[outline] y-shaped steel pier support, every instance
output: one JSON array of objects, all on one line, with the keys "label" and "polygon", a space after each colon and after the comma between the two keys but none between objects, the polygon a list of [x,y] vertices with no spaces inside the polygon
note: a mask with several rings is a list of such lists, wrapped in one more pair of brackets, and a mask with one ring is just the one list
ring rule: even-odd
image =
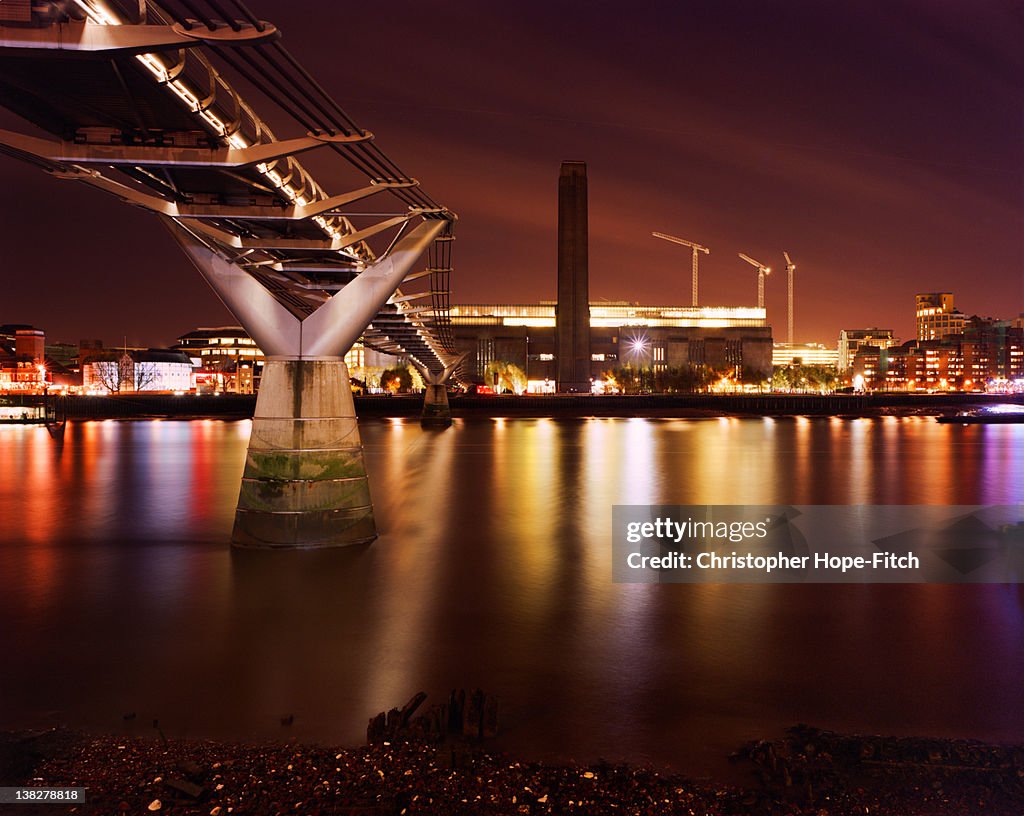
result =
[{"label": "y-shaped steel pier support", "polygon": [[447,384],[451,376],[458,368],[468,353],[463,353],[446,365],[443,371],[435,373],[411,360],[423,377],[425,385],[424,405],[421,417],[421,426],[425,427],[446,428],[452,425],[452,416],[447,393]]}]

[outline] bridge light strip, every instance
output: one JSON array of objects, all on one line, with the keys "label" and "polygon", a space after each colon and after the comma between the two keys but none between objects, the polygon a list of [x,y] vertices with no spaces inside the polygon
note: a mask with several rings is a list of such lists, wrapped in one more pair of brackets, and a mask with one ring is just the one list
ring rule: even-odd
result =
[{"label": "bridge light strip", "polygon": [[[169,73],[161,58],[154,54],[136,55],[137,60],[156,78],[159,83],[166,86],[188,106],[191,112],[198,115],[225,138],[230,146],[236,149],[244,149],[252,145],[237,132],[229,134],[227,124],[208,109],[202,109],[199,98],[180,79],[170,80]],[[93,24],[119,26],[123,23],[98,0],[74,0]],[[256,165],[256,169],[277,189],[291,201],[303,206],[309,203],[290,183],[284,183],[281,175],[264,163]],[[316,216],[311,220],[334,239],[343,237],[344,233],[322,216]],[[340,250],[341,254],[352,257],[351,253]]]}]

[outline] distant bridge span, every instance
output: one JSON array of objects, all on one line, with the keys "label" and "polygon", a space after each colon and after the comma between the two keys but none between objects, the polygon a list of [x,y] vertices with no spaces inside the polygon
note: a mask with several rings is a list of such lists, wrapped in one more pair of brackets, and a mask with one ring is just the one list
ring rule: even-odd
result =
[{"label": "distant bridge span", "polygon": [[[376,532],[344,354],[360,336],[368,347],[406,356],[436,380],[457,365],[448,311],[454,214],[433,199],[378,148],[372,134],[358,126],[280,43],[279,31],[236,0],[3,0],[0,4],[0,104],[36,126],[33,133],[0,132],[0,151],[37,166],[56,177],[88,184],[153,213],[165,223],[206,280],[267,355],[232,540],[242,546],[324,546],[372,541]],[[332,151],[345,184],[342,192],[328,192],[298,160],[300,153]],[[290,135],[280,139],[255,109],[257,105]],[[247,99],[235,87],[252,88]],[[430,389],[442,401],[444,389]]]}]

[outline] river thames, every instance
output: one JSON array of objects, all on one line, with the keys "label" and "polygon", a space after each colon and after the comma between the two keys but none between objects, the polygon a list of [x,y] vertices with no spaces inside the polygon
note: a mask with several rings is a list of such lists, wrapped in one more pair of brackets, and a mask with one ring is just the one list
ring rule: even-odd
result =
[{"label": "river thames", "polygon": [[1020,504],[1024,499],[1024,425],[978,426],[939,425],[932,418],[796,419],[461,419],[447,432],[424,432],[414,419],[370,420],[361,424],[380,536],[370,547],[312,552],[231,551],[229,539],[250,421],[70,422],[62,445],[40,428],[0,428],[0,727],[64,725],[107,733],[152,734],[154,718],[167,736],[312,740],[345,745],[362,742],[368,718],[425,689],[436,702],[453,687],[481,687],[502,700],[499,747],[542,758],[621,759],[710,774],[743,740],[774,735],[798,721],[836,730],[1020,742],[1024,737],[1024,587],[1009,585],[692,585],[616,584],[611,581],[611,512],[614,504]]}]

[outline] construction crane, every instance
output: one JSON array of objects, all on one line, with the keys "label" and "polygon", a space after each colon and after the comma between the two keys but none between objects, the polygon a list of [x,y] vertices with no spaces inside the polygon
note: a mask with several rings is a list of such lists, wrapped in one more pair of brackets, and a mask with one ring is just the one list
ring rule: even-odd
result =
[{"label": "construction crane", "polygon": [[764,309],[764,288],[765,276],[770,274],[770,268],[764,265],[745,254],[741,252],[738,254],[740,258],[749,263],[758,269],[758,308]]},{"label": "construction crane", "polygon": [[787,252],[783,250],[788,276],[788,343],[791,349],[794,342],[794,281],[793,274],[796,268]]},{"label": "construction crane", "polygon": [[711,253],[708,248],[693,242],[673,236],[657,232],[652,232],[652,236],[667,241],[692,248],[692,303],[694,307],[698,307],[698,253],[702,252],[706,254]]}]

